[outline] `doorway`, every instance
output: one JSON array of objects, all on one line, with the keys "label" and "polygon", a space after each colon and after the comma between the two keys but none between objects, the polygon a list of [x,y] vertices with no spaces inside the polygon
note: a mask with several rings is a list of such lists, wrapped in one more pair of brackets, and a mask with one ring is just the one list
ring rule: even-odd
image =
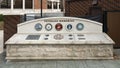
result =
[{"label": "doorway", "polygon": [[106,21],[107,29],[107,33],[115,42],[115,46],[114,47],[120,48],[120,11],[108,11],[110,12],[106,12]]}]

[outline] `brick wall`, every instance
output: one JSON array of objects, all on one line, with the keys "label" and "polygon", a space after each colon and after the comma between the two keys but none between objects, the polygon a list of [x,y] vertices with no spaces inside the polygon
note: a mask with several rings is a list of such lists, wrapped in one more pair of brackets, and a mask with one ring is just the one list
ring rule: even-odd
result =
[{"label": "brick wall", "polygon": [[[65,10],[66,14],[65,12],[66,16],[83,16],[89,14],[89,10],[92,5],[92,1],[94,0],[73,0],[69,2],[66,2],[65,6]],[[120,10],[120,0],[98,0],[98,7],[99,5],[102,9],[102,11],[114,11],[112,10],[116,11],[114,10]]]},{"label": "brick wall", "polygon": [[[35,9],[39,9],[41,6],[40,4],[40,0],[34,0],[34,7]],[[41,8],[46,9],[47,9],[47,0],[43,0],[43,7]]]}]

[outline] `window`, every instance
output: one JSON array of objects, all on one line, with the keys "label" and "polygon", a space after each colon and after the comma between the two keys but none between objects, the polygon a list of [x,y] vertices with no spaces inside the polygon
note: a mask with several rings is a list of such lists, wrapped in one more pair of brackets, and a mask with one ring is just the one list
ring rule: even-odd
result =
[{"label": "window", "polygon": [[25,0],[25,8],[28,9],[32,9],[33,5],[33,0]]},{"label": "window", "polygon": [[61,5],[62,2],[61,1],[59,2],[56,0],[54,1],[47,1],[47,9],[61,9],[62,6]]},{"label": "window", "polygon": [[53,2],[54,8],[55,9],[57,9],[57,2]]},{"label": "window", "polygon": [[47,3],[47,9],[52,9],[52,3],[53,2],[49,1]]},{"label": "window", "polygon": [[[11,8],[11,0],[0,0],[0,8]],[[13,0],[13,8],[18,9],[22,9],[23,7],[23,0]],[[32,9],[33,5],[33,0],[25,0],[25,8],[28,9]]]},{"label": "window", "polygon": [[11,0],[1,0],[0,3],[0,8],[10,8],[11,4]]},{"label": "window", "polygon": [[22,9],[23,7],[22,8],[23,4],[23,0],[14,0],[14,8],[18,9]]}]

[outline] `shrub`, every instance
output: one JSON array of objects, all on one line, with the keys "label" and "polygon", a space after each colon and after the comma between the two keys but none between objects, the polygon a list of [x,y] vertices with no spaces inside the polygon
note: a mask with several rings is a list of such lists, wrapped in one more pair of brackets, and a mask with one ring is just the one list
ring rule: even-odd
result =
[{"label": "shrub", "polygon": [[0,21],[3,21],[3,15],[0,14]]}]

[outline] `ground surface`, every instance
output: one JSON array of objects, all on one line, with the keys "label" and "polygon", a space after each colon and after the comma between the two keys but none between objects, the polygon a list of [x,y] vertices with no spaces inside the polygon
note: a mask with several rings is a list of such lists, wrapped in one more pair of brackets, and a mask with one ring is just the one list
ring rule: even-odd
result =
[{"label": "ground surface", "polygon": [[0,68],[120,68],[120,60],[76,60],[62,61],[58,60],[60,61],[34,61],[26,62],[28,61],[24,62],[14,62],[2,63],[0,64]]},{"label": "ground surface", "polygon": [[52,60],[45,61],[41,60],[42,61],[38,60],[40,61],[29,61],[15,62],[16,61],[12,62],[6,62],[5,57],[5,52],[1,50],[3,46],[3,32],[4,31],[0,30],[0,51],[1,49],[0,53],[1,51],[0,56],[0,68],[120,68],[120,58],[119,60],[120,54],[120,49],[114,49],[114,51],[115,59],[113,60],[56,60],[52,61]]},{"label": "ground surface", "polygon": [[3,51],[3,30],[0,30],[0,53],[4,52]]}]

